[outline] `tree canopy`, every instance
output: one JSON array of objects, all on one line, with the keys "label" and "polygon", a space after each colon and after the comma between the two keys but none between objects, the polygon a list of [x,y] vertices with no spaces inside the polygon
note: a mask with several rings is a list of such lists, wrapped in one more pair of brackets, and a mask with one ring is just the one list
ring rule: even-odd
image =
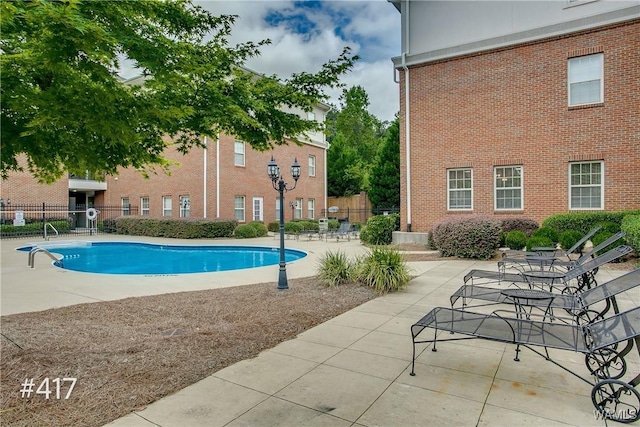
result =
[{"label": "tree canopy", "polygon": [[[29,170],[41,181],[51,182],[60,178],[65,171],[83,175],[88,171],[93,174],[115,174],[118,167],[144,168],[149,165],[166,165],[163,152],[168,144],[175,144],[182,153],[201,143],[203,134],[213,137],[219,132],[231,133],[261,151],[292,140],[297,142],[307,132],[318,129],[318,124],[297,114],[296,110],[308,111],[327,98],[322,90],[340,86],[339,77],[350,69],[357,58],[346,48],[338,58],[329,61],[316,73],[300,72],[286,79],[249,73],[242,67],[246,60],[257,55],[268,40],[229,46],[228,41],[236,16],[214,16],[189,0],[93,1],[71,0],[17,0],[0,3],[2,38],[0,46],[1,86],[1,171],[4,179],[10,170],[20,170],[19,157],[26,156]],[[118,75],[121,58],[132,61],[146,79],[143,86],[125,84]]]},{"label": "tree canopy", "polygon": [[371,172],[370,183],[370,189],[368,193],[369,198],[374,208],[388,208],[400,206],[400,142],[399,119],[397,116],[387,130],[387,136],[379,152]]},{"label": "tree canopy", "polygon": [[385,124],[368,112],[369,100],[365,89],[360,86],[354,86],[348,89],[344,89],[341,98],[341,109],[330,114],[327,118],[328,141],[330,145],[327,158],[328,192],[329,196],[346,196],[369,190],[369,182],[371,170],[376,158],[378,149],[382,142],[386,133]]}]

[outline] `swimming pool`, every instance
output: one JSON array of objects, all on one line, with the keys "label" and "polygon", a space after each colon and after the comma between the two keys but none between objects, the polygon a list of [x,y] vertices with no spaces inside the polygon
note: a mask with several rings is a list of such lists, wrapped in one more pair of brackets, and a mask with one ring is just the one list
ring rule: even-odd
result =
[{"label": "swimming pool", "polygon": [[[132,242],[63,242],[59,243],[37,244],[52,253],[64,256],[61,263],[53,263],[58,267],[74,271],[109,274],[177,274],[215,272],[275,265],[279,263],[279,248],[248,246],[192,246],[166,245]],[[300,250],[285,249],[285,261],[290,262],[303,258],[308,254]],[[28,245],[17,249],[28,252],[36,245]]]}]

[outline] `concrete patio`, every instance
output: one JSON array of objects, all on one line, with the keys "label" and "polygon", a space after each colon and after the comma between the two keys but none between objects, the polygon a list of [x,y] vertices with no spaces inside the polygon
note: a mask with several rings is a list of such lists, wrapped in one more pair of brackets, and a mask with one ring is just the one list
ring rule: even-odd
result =
[{"label": "concrete patio", "polygon": [[[527,350],[521,351],[520,362],[514,362],[514,346],[481,340],[440,343],[436,353],[421,345],[414,378],[409,375],[412,352],[410,326],[435,306],[449,306],[449,297],[463,282],[462,277],[472,268],[496,269],[496,262],[439,260],[409,263],[415,277],[406,290],[377,298],[262,353],[258,357],[232,365],[193,385],[113,422],[109,426],[412,426],[439,425],[486,426],[604,426],[605,422],[596,418],[590,396],[591,386]],[[65,271],[53,267],[46,256],[36,257],[36,269],[27,269],[27,254],[13,249],[27,241],[2,241],[2,315],[53,307],[136,296],[238,285],[276,280],[278,267],[274,266],[229,272],[167,276],[119,276],[115,282],[113,276]],[[305,250],[310,256],[288,265],[289,278],[308,276],[314,274],[318,257],[326,250],[343,250],[352,255],[367,250],[357,241],[325,241],[287,240],[287,247]],[[564,351],[553,351],[552,356],[574,371],[587,376],[583,355]],[[207,241],[206,244],[242,244],[278,246],[277,240],[271,238],[225,241]],[[618,299],[622,307],[640,304],[640,295],[636,293]],[[597,279],[602,282],[625,272],[601,268]],[[640,369],[637,352],[633,350],[628,371],[637,373]],[[135,240],[121,237],[100,236],[92,240]],[[135,238],[136,241],[167,242],[163,239]]]}]

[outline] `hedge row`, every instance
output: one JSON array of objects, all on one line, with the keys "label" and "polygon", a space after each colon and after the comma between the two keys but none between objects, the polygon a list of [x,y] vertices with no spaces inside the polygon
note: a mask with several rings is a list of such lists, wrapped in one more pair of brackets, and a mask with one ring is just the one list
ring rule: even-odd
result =
[{"label": "hedge row", "polygon": [[[542,226],[553,228],[560,233],[567,230],[575,230],[585,234],[587,233],[597,225],[606,225],[606,223],[616,223],[619,229],[625,216],[632,215],[640,215],[640,210],[633,210],[629,211],[605,212],[566,213],[553,215],[547,218],[542,222]],[[601,231],[615,232],[610,229],[606,229]]]},{"label": "hedge row", "polygon": [[[31,222],[33,223],[28,223],[23,226],[15,226],[11,224],[6,224],[0,225],[0,235],[8,237],[26,236],[24,237],[33,236],[41,236],[44,234],[42,222]],[[70,225],[68,221],[64,220],[46,222],[52,224],[59,233],[64,234],[68,233],[70,230]],[[48,233],[51,234],[56,234],[49,228]]]},{"label": "hedge row", "polygon": [[621,224],[621,230],[626,233],[625,236],[627,242],[634,250],[636,254],[640,254],[640,215],[626,215]]},{"label": "hedge row", "polygon": [[462,215],[448,218],[436,224],[429,235],[434,248],[440,250],[442,256],[456,256],[464,258],[491,258],[499,244],[506,244],[512,249],[520,249],[524,243],[529,250],[533,246],[555,246],[558,242],[565,251],[598,224],[602,229],[592,237],[591,241],[595,245],[621,230],[626,233],[626,241],[638,254],[640,252],[640,210],[631,211],[554,214],[542,222],[542,227],[538,228],[535,221],[524,218],[501,219],[497,217],[478,215]]},{"label": "hedge row", "polygon": [[105,230],[112,230],[119,234],[125,234],[137,236],[142,236],[176,238],[192,239],[201,238],[226,238],[233,237],[234,232],[238,225],[237,220],[224,220],[216,219],[212,220],[183,218],[184,219],[164,219],[133,216],[128,216],[104,221],[104,226]]}]

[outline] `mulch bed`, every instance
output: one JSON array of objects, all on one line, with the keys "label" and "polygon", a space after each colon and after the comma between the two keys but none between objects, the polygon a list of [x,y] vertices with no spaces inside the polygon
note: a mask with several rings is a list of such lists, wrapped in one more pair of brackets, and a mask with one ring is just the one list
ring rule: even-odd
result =
[{"label": "mulch bed", "polygon": [[[0,396],[0,424],[5,426],[63,425],[84,426],[100,426],[186,387],[236,362],[257,356],[261,352],[376,297],[371,289],[354,285],[331,288],[324,287],[314,278],[289,280],[290,290],[277,292],[275,282],[212,290],[130,298],[116,301],[86,304],[2,317]],[[69,400],[64,399],[71,382],[61,382],[60,400],[56,398],[55,378],[78,378]],[[30,398],[22,397],[21,384],[28,378],[34,378],[36,385]],[[49,378],[52,393],[49,398],[34,392],[45,378]]]}]

